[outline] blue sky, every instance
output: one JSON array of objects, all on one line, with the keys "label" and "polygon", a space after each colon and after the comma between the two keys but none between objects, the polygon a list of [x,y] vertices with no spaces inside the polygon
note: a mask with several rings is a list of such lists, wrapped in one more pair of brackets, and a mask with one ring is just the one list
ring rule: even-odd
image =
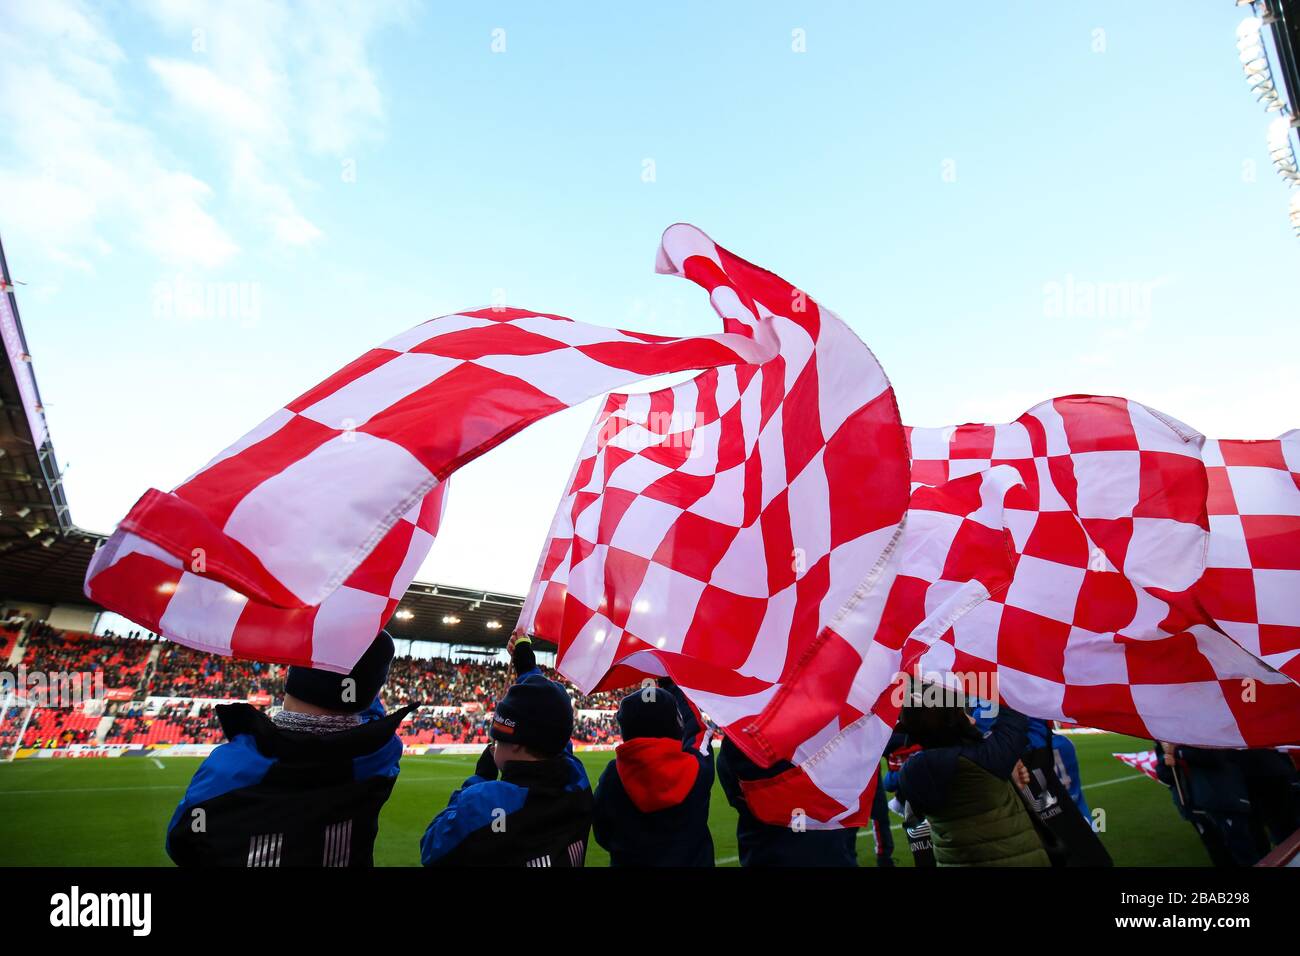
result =
[{"label": "blue sky", "polygon": [[[1266,116],[1247,91],[1233,43],[1242,12],[1229,0],[1135,3],[524,3],[361,2],[328,4],[156,2],[96,5],[4,2],[6,29],[0,39],[0,224],[32,353],[76,522],[107,532],[147,487],[169,489],[270,412],[377,342],[432,316],[501,301],[598,323],[671,334],[712,331],[717,324],[702,293],[652,271],[659,232],[674,221],[692,221],[737,253],[784,275],[845,318],[882,360],[910,425],[1009,420],[1039,401],[1072,391],[1119,394],[1146,402],[1214,437],[1271,437],[1300,424],[1300,272],[1282,184],[1267,162]],[[593,407],[583,406],[534,426],[453,479],[446,524],[420,579],[523,592]]]}]

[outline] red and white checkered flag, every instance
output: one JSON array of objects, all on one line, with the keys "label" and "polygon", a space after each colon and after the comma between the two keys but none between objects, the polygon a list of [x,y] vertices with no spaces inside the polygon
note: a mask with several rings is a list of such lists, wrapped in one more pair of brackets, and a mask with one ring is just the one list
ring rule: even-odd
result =
[{"label": "red and white checkered flag", "polygon": [[788,759],[797,766],[749,797],[756,812],[785,823],[796,805],[807,813],[809,826],[842,825],[869,809],[871,751],[878,755],[894,725],[871,714],[880,690],[863,695],[854,682],[872,648],[893,575],[908,491],[906,446],[891,387],[872,354],[842,321],[785,281],[740,259],[689,226],[675,226],[664,235],[658,269],[704,286],[727,329],[777,343],[770,361],[709,370],[680,385],[643,395],[611,395],[588,436],[521,619],[521,627],[559,644],[557,667],[584,690],[625,686],[646,675],[669,675],[750,756],[764,766]]},{"label": "red and white checkered flag", "polygon": [[1162,757],[1154,751],[1149,750],[1140,752],[1126,753],[1113,753],[1112,755],[1121,762],[1134,769],[1140,771],[1152,780],[1159,781],[1157,773],[1157,764],[1161,761]]},{"label": "red and white checkered flag", "polygon": [[[1300,555],[1295,528],[1293,451],[1284,441],[1225,450],[1168,416],[1123,399],[1076,395],[1044,403],[1009,425],[909,430],[913,487],[903,535],[870,572],[877,575],[869,597],[827,630],[854,650],[837,661],[840,679],[819,682],[815,707],[786,695],[780,673],[761,665],[788,661],[808,640],[763,575],[796,537],[788,528],[834,510],[845,497],[836,482],[868,496],[856,472],[829,471],[821,500],[800,499],[788,522],[754,522],[753,503],[771,501],[763,451],[783,446],[792,416],[734,416],[734,428],[725,427],[749,370],[737,366],[647,396],[611,396],[596,420],[555,520],[521,623],[561,644],[560,668],[586,688],[624,686],[642,674],[669,672],[761,764],[790,759],[796,766],[747,794],[752,808],[771,823],[787,821],[791,807],[805,808],[812,825],[863,825],[875,761],[898,712],[900,670],[1002,696],[1027,713],[1152,737],[1219,746],[1262,746],[1300,739],[1300,691],[1284,672],[1294,662],[1300,612],[1282,584]],[[699,495],[715,495],[719,482],[729,482],[733,514],[721,522],[695,503]],[[766,731],[777,713],[797,730],[775,745]],[[743,471],[716,450],[728,443],[750,456]],[[757,442],[745,430],[746,421],[770,424]],[[702,267],[714,291],[729,284]],[[711,259],[720,269],[732,259],[720,249]],[[781,625],[791,633],[789,649],[778,644]]]},{"label": "red and white checkered flag", "polygon": [[[988,684],[995,673],[998,689],[1011,705],[1030,714],[1146,737],[1211,746],[1267,746],[1300,740],[1300,691],[1286,669],[1295,667],[1300,601],[1293,584],[1300,583],[1300,495],[1286,463],[1299,460],[1289,442],[1212,442],[1177,421],[1130,400],[1073,395],[1040,404],[1011,424],[909,430],[917,495],[928,484],[1013,468],[1022,484],[1008,495],[1004,518],[1013,549],[1011,581],[941,634],[913,633],[903,653],[903,669]],[[898,588],[927,589],[926,606],[957,585],[936,563],[914,575],[900,571]],[[935,549],[960,580],[988,557],[955,538],[949,547]],[[913,632],[908,617],[922,614],[915,602],[899,601],[898,629]]]},{"label": "red and white checkered flag", "polygon": [[680,339],[609,330],[518,309],[492,309],[434,319],[367,353],[280,411],[169,494],[148,491],[93,560],[85,587],[90,598],[172,639],[206,651],[348,671],[396,606],[434,538],[450,473],[541,416],[649,375],[703,368],[691,381],[646,395],[610,395],[587,439],[542,557],[520,626],[559,643],[559,669],[585,689],[624,686],[645,675],[669,674],[762,766],[790,760],[792,769],[749,785],[750,808],[771,823],[802,807],[811,827],[864,824],[878,757],[898,714],[900,669],[943,678],[993,678],[1010,704],[1033,715],[1197,745],[1262,746],[1300,741],[1300,434],[1268,442],[1210,442],[1183,424],[1127,399],[1075,395],[1041,404],[1011,424],[903,430],[885,373],[848,327],[791,285],[724,250],[691,226],[666,231],[657,268],[704,286],[725,327],[721,334]]},{"label": "red and white checkered flag", "polygon": [[729,333],[677,339],[585,325],[563,317],[509,308],[492,308],[430,320],[371,350],[277,412],[170,493],[149,490],[92,560],[86,583],[87,597],[179,643],[210,652],[347,672],[396,607],[433,541],[441,513],[446,479],[453,471],[541,417],[645,376],[768,358],[773,347],[748,334]]},{"label": "red and white checkered flag", "polygon": [[1294,680],[1300,681],[1300,430],[1294,430],[1273,441],[1207,440],[1202,454],[1209,480],[1208,513],[1210,535],[1205,574],[1192,590],[1216,626],[1254,656]]}]

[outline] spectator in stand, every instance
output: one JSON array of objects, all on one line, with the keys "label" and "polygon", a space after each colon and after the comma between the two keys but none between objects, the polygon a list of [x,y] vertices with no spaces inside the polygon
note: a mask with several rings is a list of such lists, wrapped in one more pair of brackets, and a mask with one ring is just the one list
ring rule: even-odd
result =
[{"label": "spectator in stand", "polygon": [[448,806],[431,821],[421,842],[421,862],[426,866],[487,865],[546,867],[583,867],[592,814],[592,796],[584,767],[573,755],[570,740],[573,724],[572,705],[564,688],[546,678],[537,667],[529,638],[521,636],[513,645],[513,664],[518,676],[495,710],[491,731],[493,742],[482,752],[475,772],[450,798]]},{"label": "spectator in stand", "polygon": [[609,852],[611,866],[714,867],[714,849],[708,824],[710,796],[714,779],[714,758],[709,735],[698,711],[670,679],[662,678],[657,687],[652,684],[622,698],[616,719],[624,742],[616,748],[615,760],[606,765],[595,791],[593,836]]},{"label": "spectator in stand", "polygon": [[61,632],[42,622],[35,622],[29,631],[22,661],[29,670],[50,673],[68,673],[101,672],[105,688],[138,688],[152,644],[127,640],[109,634],[96,636],[79,632]]},{"label": "spectator in stand", "polygon": [[[104,743],[213,743],[223,739],[219,722],[209,706],[193,713],[191,701],[248,700],[262,705],[283,699],[285,670],[284,666],[212,655],[157,639],[153,634],[134,630],[125,636],[109,632],[96,636],[60,632],[42,622],[31,623],[23,657],[28,668],[56,672],[103,671],[107,689],[130,689],[137,700],[114,703],[108,715],[115,718]],[[511,685],[510,665],[490,662],[405,657],[394,659],[381,699],[389,710],[407,701],[422,708],[399,730],[402,738],[410,741],[423,732],[459,743],[479,743],[488,740],[491,711]],[[573,737],[578,742],[611,745],[619,741],[612,711],[618,701],[608,693],[575,697],[582,710],[609,709],[611,714],[576,716]],[[184,702],[144,710],[144,697],[184,698]],[[455,714],[426,710],[434,706],[458,710]],[[158,659],[151,666],[147,661],[156,646]],[[542,674],[555,679],[554,672],[539,667]],[[28,733],[29,743],[38,735],[34,727]]]},{"label": "spectator in stand", "polygon": [[166,848],[171,859],[181,866],[372,866],[379,812],[390,795],[399,770],[402,745],[395,732],[408,709],[385,716],[378,697],[393,657],[393,642],[382,630],[348,676],[298,667],[288,668],[283,709],[272,718],[248,704],[221,705],[216,709],[229,742],[215,749],[199,768],[169,824]]}]

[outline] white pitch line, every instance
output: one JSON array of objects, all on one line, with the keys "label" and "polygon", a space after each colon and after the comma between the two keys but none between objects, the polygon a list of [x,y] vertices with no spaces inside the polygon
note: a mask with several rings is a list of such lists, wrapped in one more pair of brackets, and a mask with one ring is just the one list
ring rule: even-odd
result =
[{"label": "white pitch line", "polygon": [[1146,775],[1140,772],[1134,775],[1110,779],[1090,784],[1086,784],[1081,788],[1084,790],[1105,786],[1113,784],[1127,782],[1131,780],[1146,779]]},{"label": "white pitch line", "polygon": [[160,769],[165,769],[165,767],[159,759],[155,757],[156,758],[151,758],[154,764]]}]

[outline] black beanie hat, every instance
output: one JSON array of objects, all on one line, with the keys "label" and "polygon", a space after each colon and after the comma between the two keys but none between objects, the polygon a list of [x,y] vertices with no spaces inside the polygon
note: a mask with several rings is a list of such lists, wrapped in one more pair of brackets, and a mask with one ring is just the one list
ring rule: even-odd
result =
[{"label": "black beanie hat", "polygon": [[530,677],[511,686],[503,699],[498,702],[489,734],[494,740],[522,745],[549,756],[559,755],[569,742],[573,727],[573,711],[568,695],[560,685],[538,675]]},{"label": "black beanie hat", "polygon": [[386,680],[394,654],[394,643],[387,631],[382,629],[349,674],[345,675],[317,669],[289,666],[284,688],[285,693],[305,702],[327,710],[356,713],[366,709],[375,699]]},{"label": "black beanie hat", "polygon": [[656,686],[646,686],[624,697],[619,704],[617,719],[623,741],[646,737],[658,737],[682,739],[684,728],[675,696],[671,692]]}]

